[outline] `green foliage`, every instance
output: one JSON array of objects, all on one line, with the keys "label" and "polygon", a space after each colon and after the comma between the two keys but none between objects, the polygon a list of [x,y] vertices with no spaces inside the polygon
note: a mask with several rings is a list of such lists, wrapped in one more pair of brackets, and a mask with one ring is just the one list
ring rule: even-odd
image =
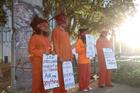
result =
[{"label": "green foliage", "polygon": [[113,82],[121,83],[129,85],[135,87],[140,87],[140,71],[139,66],[140,66],[139,62],[130,61],[132,62],[126,61],[127,62],[123,61],[125,62],[118,62],[118,68],[115,72],[114,70],[113,77]]},{"label": "green foliage", "polygon": [[[19,90],[21,91],[15,91],[12,93],[28,93],[28,92],[24,90]],[[0,93],[10,93],[5,90],[0,90]]]},{"label": "green foliage", "polygon": [[[135,7],[133,1],[134,0],[45,0],[43,1],[45,13],[47,17],[51,12],[51,11],[55,11],[55,12],[54,16],[58,14],[62,10],[64,10],[66,13],[68,17],[70,26],[69,28],[69,32],[73,35],[77,35],[77,31],[76,30],[80,27],[85,27],[90,28],[90,31],[99,31],[100,26],[103,24],[107,24],[111,28],[119,26],[127,17],[129,15],[133,15],[135,11]],[[74,23],[75,24],[71,24],[73,19]]]},{"label": "green foliage", "polygon": [[1,93],[8,93],[4,90],[3,89]]}]

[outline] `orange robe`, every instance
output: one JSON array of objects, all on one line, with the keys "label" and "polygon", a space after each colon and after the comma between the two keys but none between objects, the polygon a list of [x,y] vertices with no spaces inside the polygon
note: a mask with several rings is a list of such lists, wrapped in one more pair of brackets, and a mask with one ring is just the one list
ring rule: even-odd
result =
[{"label": "orange robe", "polygon": [[80,90],[87,89],[88,89],[90,82],[90,72],[91,74],[90,65],[90,59],[86,57],[86,46],[81,39],[78,39],[77,43],[76,44],[76,51],[78,54],[78,70],[79,76],[78,74],[79,78],[79,86]]},{"label": "orange robe", "polygon": [[44,90],[43,82],[42,73],[42,58],[44,53],[48,52],[50,46],[50,42],[49,42],[48,38],[41,35],[33,35],[30,40],[29,42],[28,49],[30,56],[30,60],[32,64],[32,93],[48,93],[48,92]]},{"label": "orange robe", "polygon": [[[54,51],[55,51],[59,58],[61,58],[65,61],[71,60],[73,57],[72,52],[72,48],[70,44],[70,39],[68,33],[64,31],[64,29],[58,26],[58,27],[55,28],[53,32],[52,38],[54,47]],[[64,83],[63,75],[62,64],[63,62],[58,61],[58,74],[60,87],[53,89],[53,93],[66,93],[67,91],[65,90]]]},{"label": "orange robe", "polygon": [[105,62],[105,60],[103,52],[103,48],[112,48],[111,42],[106,38],[104,37],[100,37],[97,41],[96,46],[97,50],[97,54],[100,67],[99,76],[99,80],[98,85],[101,86],[109,86],[111,83],[111,74],[112,74],[111,70],[107,70]]}]

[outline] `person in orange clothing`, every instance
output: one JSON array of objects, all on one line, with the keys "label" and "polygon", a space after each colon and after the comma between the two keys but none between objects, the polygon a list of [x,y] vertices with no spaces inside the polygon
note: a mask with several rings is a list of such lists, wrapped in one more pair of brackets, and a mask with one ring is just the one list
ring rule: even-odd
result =
[{"label": "person in orange clothing", "polygon": [[55,17],[56,23],[57,21],[57,26],[54,30],[52,34],[52,37],[54,48],[53,48],[55,52],[58,56],[58,72],[59,82],[60,86],[58,88],[54,88],[53,91],[53,93],[67,93],[67,90],[65,90],[63,75],[62,65],[64,61],[72,60],[73,57],[72,52],[72,48],[70,44],[70,38],[68,32],[66,32],[67,23],[67,19],[65,14],[63,13],[60,14]]},{"label": "person in orange clothing", "polygon": [[103,52],[103,48],[112,48],[111,40],[110,42],[107,38],[108,31],[107,27],[103,27],[101,33],[101,34],[99,38],[96,43],[97,53],[99,64],[99,69],[100,67],[99,72],[99,77],[98,86],[102,88],[106,86],[112,87],[113,85],[111,83],[111,74],[112,74],[111,70],[107,70],[104,56]]},{"label": "person in orange clothing", "polygon": [[93,89],[89,86],[90,82],[90,76],[91,70],[90,63],[90,59],[86,57],[86,36],[85,36],[87,32],[87,29],[79,29],[79,33],[80,31],[78,39],[76,43],[76,51],[78,55],[78,69],[79,83],[79,89],[82,91],[87,91]]},{"label": "person in orange clothing", "polygon": [[44,53],[49,53],[50,43],[48,37],[46,35],[47,32],[46,31],[48,28],[48,23],[47,21],[36,16],[35,16],[32,21],[31,24],[32,27],[34,31],[29,41],[28,47],[29,55],[30,60],[32,64],[32,93],[48,93],[46,89],[45,91],[43,84],[42,71],[42,61],[43,57],[42,59]]}]

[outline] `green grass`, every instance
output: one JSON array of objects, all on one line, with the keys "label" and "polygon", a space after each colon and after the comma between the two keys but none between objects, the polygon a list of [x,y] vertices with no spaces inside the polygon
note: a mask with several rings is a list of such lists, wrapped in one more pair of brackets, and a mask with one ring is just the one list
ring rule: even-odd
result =
[{"label": "green grass", "polygon": [[[21,90],[19,91],[15,91],[12,93],[29,93],[25,90]],[[5,90],[0,90],[0,93],[10,93]]]},{"label": "green grass", "polygon": [[135,87],[140,87],[140,62],[126,61],[122,62],[117,62],[118,64],[118,69],[114,71],[113,72],[113,79],[112,77],[113,82],[121,83],[129,85]]}]

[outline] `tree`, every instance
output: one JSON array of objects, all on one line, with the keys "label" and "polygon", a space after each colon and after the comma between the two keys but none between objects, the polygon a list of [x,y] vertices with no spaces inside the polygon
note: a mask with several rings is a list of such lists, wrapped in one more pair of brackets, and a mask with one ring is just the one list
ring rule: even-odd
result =
[{"label": "tree", "polygon": [[58,14],[61,10],[64,10],[66,13],[68,17],[69,21],[69,31],[73,37],[74,36],[77,34],[77,28],[86,26],[84,27],[90,28],[90,31],[99,31],[100,26],[103,24],[107,24],[111,28],[119,26],[127,17],[127,16],[131,15],[135,13],[135,7],[133,1],[134,0],[45,0],[43,1],[44,5],[44,13],[45,13],[47,17],[50,13],[55,12],[54,15],[54,16]]}]

